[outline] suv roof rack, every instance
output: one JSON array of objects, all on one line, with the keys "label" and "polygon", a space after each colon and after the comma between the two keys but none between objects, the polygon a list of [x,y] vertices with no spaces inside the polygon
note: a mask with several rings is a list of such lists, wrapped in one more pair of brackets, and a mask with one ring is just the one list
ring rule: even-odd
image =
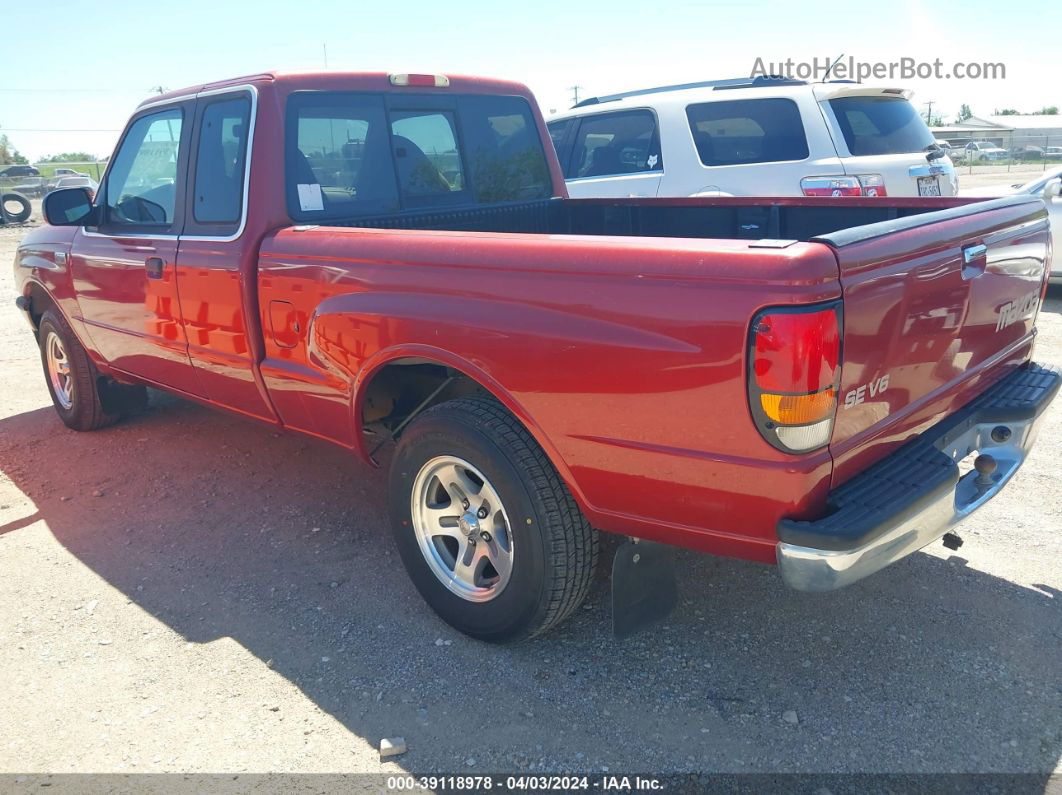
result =
[{"label": "suv roof rack", "polygon": [[663,86],[619,93],[605,96],[588,98],[579,102],[571,107],[576,108],[610,102],[630,97],[662,92],[698,88],[711,88],[715,90],[721,90],[798,85],[808,85],[807,81],[780,76],[769,75],[764,76],[724,79]]}]

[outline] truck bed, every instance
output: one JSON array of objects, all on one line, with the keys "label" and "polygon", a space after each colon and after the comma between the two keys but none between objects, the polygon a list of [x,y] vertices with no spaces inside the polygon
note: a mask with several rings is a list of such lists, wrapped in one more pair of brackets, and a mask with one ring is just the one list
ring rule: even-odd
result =
[{"label": "truck bed", "polygon": [[[352,219],[344,225],[288,227],[266,237],[258,254],[259,298],[265,329],[308,328],[308,339],[279,340],[267,331],[262,375],[285,425],[327,437],[365,453],[344,384],[364,384],[386,361],[439,362],[483,384],[529,425],[595,527],[757,560],[773,560],[779,518],[816,519],[825,508],[827,493],[967,402],[1029,358],[1035,318],[1028,312],[997,329],[1001,304],[1024,308],[1026,297],[1040,289],[1048,232],[1039,200],[1010,197],[976,204],[964,199],[569,199]],[[750,319],[766,307],[821,305],[843,303],[843,362],[837,386],[839,406],[830,446],[795,457],[765,444],[748,416],[746,357]],[[976,278],[960,263],[971,246],[981,250]]]},{"label": "truck bed", "polygon": [[555,234],[755,240],[760,239],[806,240],[839,231],[965,205],[979,200],[963,198],[873,198],[869,199],[712,197],[708,198],[551,199],[529,202],[359,217],[329,224],[346,227]]}]

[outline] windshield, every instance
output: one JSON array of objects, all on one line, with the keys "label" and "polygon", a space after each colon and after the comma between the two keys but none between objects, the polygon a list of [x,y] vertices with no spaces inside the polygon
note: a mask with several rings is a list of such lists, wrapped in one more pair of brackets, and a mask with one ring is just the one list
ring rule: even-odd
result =
[{"label": "windshield", "polygon": [[921,153],[934,144],[934,139],[925,123],[908,101],[904,97],[879,96],[849,96],[830,100],[830,104],[839,125],[850,154],[856,156],[911,153]]}]

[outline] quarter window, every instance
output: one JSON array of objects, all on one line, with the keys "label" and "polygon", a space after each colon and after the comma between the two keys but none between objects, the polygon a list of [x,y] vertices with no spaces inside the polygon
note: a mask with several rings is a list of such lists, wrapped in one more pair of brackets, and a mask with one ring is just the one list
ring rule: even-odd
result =
[{"label": "quarter window", "polygon": [[193,217],[196,222],[208,224],[231,224],[239,221],[242,209],[246,151],[251,102],[247,95],[211,102],[202,112],[195,171]]},{"label": "quarter window", "polygon": [[687,116],[700,160],[705,166],[715,166],[805,160],[809,153],[806,136],[797,105],[792,100],[780,98],[722,101],[697,104],[687,107]]},{"label": "quarter window", "polygon": [[649,110],[602,114],[586,117],[581,120],[567,176],[571,178],[608,176],[630,174],[663,169],[655,118]]},{"label": "quarter window", "polygon": [[145,226],[163,228],[173,225],[179,167],[178,163],[183,115],[181,109],[173,109],[141,117],[132,124],[111,166],[106,185],[107,224],[114,226]]}]

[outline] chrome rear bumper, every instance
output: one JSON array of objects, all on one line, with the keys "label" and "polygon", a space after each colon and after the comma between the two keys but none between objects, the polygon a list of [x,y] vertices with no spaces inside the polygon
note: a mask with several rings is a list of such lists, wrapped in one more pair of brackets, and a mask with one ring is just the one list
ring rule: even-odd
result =
[{"label": "chrome rear bumper", "polygon": [[[1062,372],[1031,363],[997,383],[969,405],[831,493],[828,502],[833,512],[817,521],[781,520],[778,530],[777,558],[783,581],[799,591],[826,591],[840,588],[877,571],[936,540],[1001,491],[1025,459],[1034,442],[1045,410],[1062,385]],[[975,452],[993,457],[997,470],[987,478],[972,470],[960,476],[958,462]]]}]

